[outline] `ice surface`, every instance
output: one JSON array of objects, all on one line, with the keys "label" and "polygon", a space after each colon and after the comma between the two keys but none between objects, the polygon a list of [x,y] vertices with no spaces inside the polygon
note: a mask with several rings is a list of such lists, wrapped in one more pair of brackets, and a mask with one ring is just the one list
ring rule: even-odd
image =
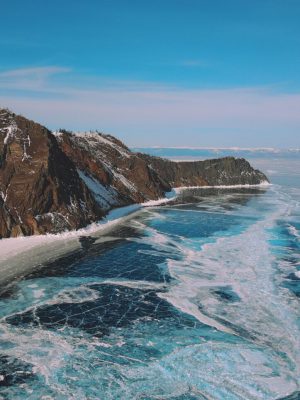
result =
[{"label": "ice surface", "polygon": [[[297,344],[299,335],[297,298],[283,284],[287,276],[272,246],[284,251],[282,260],[287,262],[288,256],[295,257],[287,271],[295,271],[296,256],[288,246],[298,246],[294,236],[289,235],[288,225],[283,233],[276,224],[296,210],[296,204],[272,185],[266,190],[232,190],[216,195],[199,191],[199,203],[163,207],[134,205],[129,208],[113,210],[105,223],[116,222],[116,231],[90,231],[94,242],[82,258],[74,258],[64,265],[58,262],[20,282],[9,298],[0,299],[0,325],[2,355],[11,359],[16,356],[29,377],[20,376],[12,369],[13,377],[23,380],[21,385],[14,384],[5,390],[14,398],[39,398],[35,394],[56,398],[123,399],[167,399],[272,400],[299,390],[299,350]],[[76,249],[79,239],[74,232],[69,232],[64,245],[70,247],[70,234]],[[4,374],[9,374],[5,363]],[[64,243],[60,234],[58,243]]]}]

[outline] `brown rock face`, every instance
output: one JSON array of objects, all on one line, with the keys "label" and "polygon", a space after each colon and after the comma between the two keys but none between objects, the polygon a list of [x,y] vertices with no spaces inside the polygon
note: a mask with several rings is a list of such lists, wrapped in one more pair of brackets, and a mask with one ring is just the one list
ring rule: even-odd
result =
[{"label": "brown rock face", "polygon": [[228,157],[216,159],[212,159],[203,161],[183,162],[174,162],[157,157],[151,156],[144,154],[138,154],[143,159],[159,174],[161,178],[173,187],[192,186],[202,186],[206,185],[210,186],[229,185],[244,185],[246,184],[255,185],[268,180],[266,176],[259,171],[252,168],[248,161],[244,159],[239,159],[232,157]]},{"label": "brown rock face", "polygon": [[0,208],[0,237],[6,237],[51,232],[58,232],[65,229],[74,229],[84,226],[92,219],[98,218],[103,214],[88,189],[79,177],[74,165],[60,149],[54,136],[45,128],[20,116],[17,116],[6,110],[0,110],[0,191],[1,199]]},{"label": "brown rock face", "polygon": [[44,127],[21,116],[16,115],[5,109],[0,109],[0,238],[46,233],[50,232],[54,233],[82,227],[101,218],[111,208],[163,197],[172,187],[214,185],[257,184],[268,179],[261,172],[254,170],[246,160],[229,157],[221,159],[193,162],[183,162],[179,163],[130,151],[125,145],[114,137],[96,132],[74,134],[66,131],[52,133]]},{"label": "brown rock face", "polygon": [[77,167],[82,177],[84,174],[100,183],[107,189],[108,187],[112,189],[114,200],[110,205],[123,205],[142,202],[148,200],[162,197],[166,191],[170,190],[170,186],[167,182],[163,182],[158,173],[142,158],[137,154],[130,151],[123,143],[109,135],[105,135],[97,132],[77,134],[64,131],[56,134],[59,143],[62,150],[73,162]]}]

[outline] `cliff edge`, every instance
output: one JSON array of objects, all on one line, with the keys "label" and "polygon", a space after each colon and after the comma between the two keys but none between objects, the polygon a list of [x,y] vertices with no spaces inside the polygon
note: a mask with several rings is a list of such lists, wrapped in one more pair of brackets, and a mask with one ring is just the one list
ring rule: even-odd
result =
[{"label": "cliff edge", "polygon": [[46,128],[6,109],[0,109],[0,238],[47,233],[54,233],[81,228],[92,222],[100,219],[112,208],[160,198],[173,187],[190,186],[257,184],[267,180],[266,176],[258,170],[254,170],[246,160],[230,157],[219,159],[191,162],[175,162],[131,151],[120,141],[112,136],[98,132],[74,133],[63,130],[52,133]]}]

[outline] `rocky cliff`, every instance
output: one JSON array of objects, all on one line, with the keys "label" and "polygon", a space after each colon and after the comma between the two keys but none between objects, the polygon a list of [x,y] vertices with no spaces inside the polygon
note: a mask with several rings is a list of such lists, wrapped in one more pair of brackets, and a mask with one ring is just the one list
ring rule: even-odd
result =
[{"label": "rocky cliff", "polygon": [[239,158],[229,157],[215,159],[211,159],[203,161],[183,162],[174,162],[157,157],[151,156],[144,154],[137,154],[159,174],[161,179],[173,187],[190,186],[197,186],[244,185],[255,185],[267,180],[266,176],[261,172],[252,168],[248,161]]},{"label": "rocky cliff", "polygon": [[253,169],[245,159],[226,158],[195,162],[173,162],[139,153],[133,153],[116,138],[96,132],[82,133],[71,133],[64,130],[52,133],[44,127],[21,116],[16,115],[5,109],[0,109],[0,238],[62,231],[79,228],[100,219],[112,208],[159,198],[173,187],[185,186],[257,184],[268,179],[261,172]]},{"label": "rocky cliff", "polygon": [[58,145],[56,138],[45,128],[40,125],[5,110],[0,110],[0,237],[5,237],[52,232],[58,232],[65,229],[72,229],[87,225],[90,221],[101,217],[103,212],[86,186],[79,176],[75,166],[72,162],[62,151]]}]

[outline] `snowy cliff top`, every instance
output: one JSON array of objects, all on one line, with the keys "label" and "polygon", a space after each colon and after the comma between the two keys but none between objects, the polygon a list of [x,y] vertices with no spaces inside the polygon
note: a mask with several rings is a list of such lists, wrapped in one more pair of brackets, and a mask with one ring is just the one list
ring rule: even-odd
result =
[{"label": "snowy cliff top", "polygon": [[110,135],[105,134],[97,131],[75,132],[68,132],[63,130],[62,130],[52,132],[59,140],[63,134],[67,134],[72,141],[75,140],[81,147],[85,147],[90,150],[92,149],[97,152],[112,149],[118,152],[120,156],[127,158],[131,158],[131,152],[122,142],[115,138]]}]

